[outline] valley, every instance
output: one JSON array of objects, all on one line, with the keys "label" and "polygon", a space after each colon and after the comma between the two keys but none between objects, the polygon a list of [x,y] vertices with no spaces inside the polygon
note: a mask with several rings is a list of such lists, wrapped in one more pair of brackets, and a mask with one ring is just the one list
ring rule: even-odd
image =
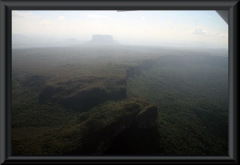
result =
[{"label": "valley", "polygon": [[82,46],[15,49],[12,50],[12,81],[11,134],[13,155],[228,155],[228,59],[226,55],[214,51],[176,49],[163,47],[116,45],[80,45]]}]

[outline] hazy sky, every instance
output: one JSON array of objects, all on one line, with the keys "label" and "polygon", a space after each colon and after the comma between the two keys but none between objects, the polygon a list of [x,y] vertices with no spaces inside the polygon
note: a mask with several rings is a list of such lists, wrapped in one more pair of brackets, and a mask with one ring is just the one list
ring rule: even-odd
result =
[{"label": "hazy sky", "polygon": [[148,44],[157,45],[162,42],[183,42],[188,43],[192,42],[197,43],[204,43],[210,45],[217,45],[220,47],[227,48],[228,42],[228,26],[220,16],[214,11],[155,11],[151,10],[147,11],[130,11],[126,12],[108,11],[89,11],[85,10],[77,11],[72,10],[66,11],[60,11],[36,10],[32,11],[28,10],[26,11],[22,10],[18,11],[14,10],[12,13],[12,33],[24,35],[31,37],[32,36],[67,38],[75,38],[79,40],[90,40],[93,34],[108,34],[113,36],[118,42],[126,44]]}]

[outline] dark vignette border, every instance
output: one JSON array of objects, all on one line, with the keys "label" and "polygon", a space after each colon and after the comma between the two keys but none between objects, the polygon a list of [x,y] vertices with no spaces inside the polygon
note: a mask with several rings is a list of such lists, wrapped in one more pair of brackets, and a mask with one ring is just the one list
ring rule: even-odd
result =
[{"label": "dark vignette border", "polygon": [[[238,164],[238,147],[237,116],[238,112],[237,99],[237,91],[238,77],[237,73],[238,45],[238,4],[239,6],[238,0],[211,0],[207,1],[199,0],[163,0],[159,1],[155,0],[146,1],[140,0],[121,1],[105,0],[78,0],[80,1],[72,0],[23,0],[19,1],[15,0],[0,0],[0,134],[0,163],[7,164],[69,164],[88,163],[111,164],[115,163],[154,164],[158,163],[171,164],[198,164],[202,163],[219,164]],[[209,157],[205,156],[199,157],[174,156],[156,157],[112,157],[98,156],[84,157],[68,156],[64,157],[50,156],[11,156],[10,146],[10,123],[11,83],[11,10],[29,10],[35,10],[93,10],[174,10],[228,10],[229,16],[229,156],[220,157],[220,156]]]}]

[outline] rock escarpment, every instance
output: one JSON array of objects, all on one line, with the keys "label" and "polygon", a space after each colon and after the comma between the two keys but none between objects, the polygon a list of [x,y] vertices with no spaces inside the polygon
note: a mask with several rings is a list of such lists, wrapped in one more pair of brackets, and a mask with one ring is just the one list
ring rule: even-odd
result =
[{"label": "rock escarpment", "polygon": [[144,109],[140,112],[139,113],[135,118],[135,125],[139,128],[145,128],[154,127],[156,125],[156,121],[158,117],[158,110],[157,106],[153,105],[149,106]]},{"label": "rock escarpment", "polygon": [[213,66],[227,69],[228,65],[228,62],[226,57],[213,56],[203,55],[199,56],[195,55],[188,55],[180,56],[172,55],[169,55],[165,56],[159,57],[155,59],[147,60],[143,61],[142,64],[136,66],[132,66],[127,69],[126,78],[134,77],[136,75],[140,75],[142,71],[146,71],[154,67],[170,67],[168,66],[175,67],[185,67],[189,65],[198,65]]},{"label": "rock escarpment", "polygon": [[69,109],[71,109],[79,111],[85,111],[98,105],[106,101],[111,100],[117,100],[126,99],[126,88],[122,87],[117,88],[113,90],[109,91],[103,88],[99,87],[95,87],[87,89],[81,90],[77,92],[65,89],[61,87],[45,86],[39,95],[39,103],[43,104],[49,101],[55,102]]},{"label": "rock escarpment", "polygon": [[114,139],[120,135],[124,131],[128,129],[147,129],[152,128],[156,126],[156,121],[158,114],[157,106],[152,105],[148,102],[143,100],[134,99],[132,100],[124,100],[116,102],[107,102],[88,111],[84,114],[90,117],[84,120],[84,127],[81,131],[82,136],[81,140],[81,144],[76,151],[72,152],[80,153],[82,152],[86,154],[101,154],[105,152],[109,147]]}]

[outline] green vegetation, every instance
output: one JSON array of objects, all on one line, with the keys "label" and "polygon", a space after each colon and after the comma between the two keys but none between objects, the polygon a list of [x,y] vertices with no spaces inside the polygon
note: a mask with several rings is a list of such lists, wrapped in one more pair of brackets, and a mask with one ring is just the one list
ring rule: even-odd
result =
[{"label": "green vegetation", "polygon": [[12,111],[11,116],[12,132],[12,155],[61,155],[65,154],[76,155],[160,155],[228,155],[228,81],[227,58],[204,55],[200,55],[201,52],[196,52],[196,56],[190,51],[169,50],[162,48],[120,46],[114,47],[85,47],[59,48],[14,49],[12,57]]},{"label": "green vegetation", "polygon": [[227,70],[219,67],[207,65],[203,67],[200,65],[192,65],[190,64],[183,67],[163,66],[165,67],[155,67],[148,71],[144,72],[139,76],[136,75],[128,80],[128,97],[130,98],[134,97],[145,98],[150,101],[157,104],[159,108],[159,130],[161,138],[161,144],[164,149],[165,154],[200,154],[222,155],[227,154],[228,128],[228,81]]},{"label": "green vegetation", "polygon": [[[122,132],[124,128],[128,127],[135,126],[134,122],[136,117],[140,111],[143,111],[151,105],[147,102],[143,100],[133,99],[129,100],[125,100],[117,102],[111,101],[106,102],[83,113],[76,113],[71,119],[58,125],[52,125],[47,119],[43,120],[43,125],[19,126],[12,128],[13,144],[14,153],[19,153],[29,155],[40,155],[44,154],[48,155],[63,154],[98,154],[103,152],[105,145],[108,145],[113,137]],[[53,118],[54,116],[58,116],[58,114],[53,115],[48,118]],[[65,118],[58,118],[59,122]],[[36,123],[40,124],[41,121]]]}]

